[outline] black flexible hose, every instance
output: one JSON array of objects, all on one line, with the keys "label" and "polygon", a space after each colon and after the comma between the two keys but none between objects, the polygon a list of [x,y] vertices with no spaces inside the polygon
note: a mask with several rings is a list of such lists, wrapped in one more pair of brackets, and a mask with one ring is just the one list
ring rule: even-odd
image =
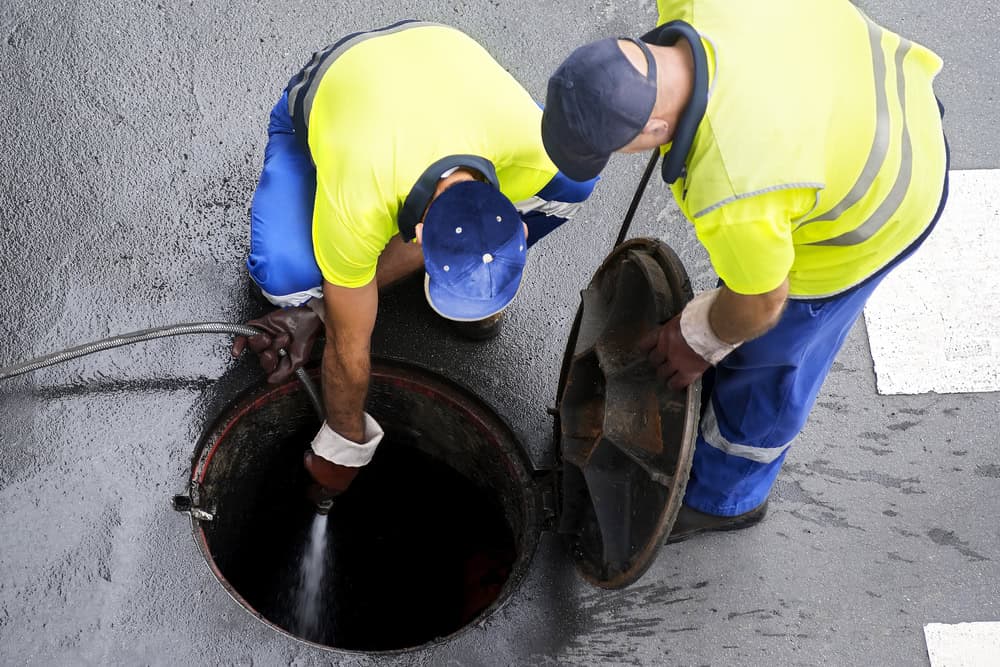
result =
[{"label": "black flexible hose", "polygon": [[[152,328],[112,337],[60,351],[0,369],[0,381],[26,373],[94,353],[141,342],[172,336],[192,334],[227,334],[250,337],[264,332],[250,325],[220,322],[205,322],[182,324]],[[319,391],[303,368],[298,368],[296,374],[321,420],[325,418],[322,398]]]},{"label": "black flexible hose", "polygon": [[623,243],[628,233],[631,223],[655,166],[660,157],[660,150],[658,146],[653,151],[626,214],[614,247],[616,248]]}]

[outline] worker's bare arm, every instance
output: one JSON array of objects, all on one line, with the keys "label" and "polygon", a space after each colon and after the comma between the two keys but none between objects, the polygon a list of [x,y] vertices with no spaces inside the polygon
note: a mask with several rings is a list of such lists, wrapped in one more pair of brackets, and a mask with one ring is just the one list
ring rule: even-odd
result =
[{"label": "worker's bare arm", "polygon": [[762,294],[754,295],[745,295],[737,293],[724,286],[720,290],[710,312],[710,325],[715,335],[724,342],[734,344],[754,339],[762,335],[773,327],[779,320],[788,295],[789,284],[787,278],[776,289]]},{"label": "worker's bare arm", "polygon": [[400,234],[396,234],[388,243],[379,257],[376,274],[376,279],[379,289],[383,289],[414,273],[423,268],[424,264],[422,249],[418,243],[409,243],[403,240]]},{"label": "worker's bare arm", "polygon": [[376,281],[372,280],[367,285],[356,288],[340,287],[325,281],[323,286],[326,318],[326,344],[323,356],[323,386],[328,425],[345,438],[354,442],[364,442],[365,436],[363,413],[369,381],[370,367],[370,341],[378,308],[378,289]]}]

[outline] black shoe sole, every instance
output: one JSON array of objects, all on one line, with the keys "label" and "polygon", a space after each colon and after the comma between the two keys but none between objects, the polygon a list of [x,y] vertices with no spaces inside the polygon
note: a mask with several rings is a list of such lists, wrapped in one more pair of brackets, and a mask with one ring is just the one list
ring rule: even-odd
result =
[{"label": "black shoe sole", "polygon": [[[755,525],[764,519],[767,513],[769,501],[765,500],[760,506],[743,514],[732,517],[714,517],[700,513],[701,517],[706,517],[706,522],[702,525],[688,528],[676,533],[672,531],[666,540],[666,544],[673,544],[681,542],[698,535],[713,532],[725,532],[744,529]],[[682,513],[686,508],[682,507]]]}]

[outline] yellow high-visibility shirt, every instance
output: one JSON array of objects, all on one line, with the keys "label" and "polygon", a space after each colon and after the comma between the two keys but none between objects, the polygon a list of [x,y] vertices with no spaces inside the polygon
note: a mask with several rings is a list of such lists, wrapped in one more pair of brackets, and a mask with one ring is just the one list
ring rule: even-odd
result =
[{"label": "yellow high-visibility shirt", "polygon": [[313,227],[314,255],[326,281],[343,287],[362,287],[374,278],[378,258],[389,240],[399,232],[398,216],[408,195],[430,166],[449,156],[473,155],[493,163],[501,192],[515,203],[533,196],[551,180],[558,170],[545,153],[540,136],[540,109],[521,85],[475,41],[457,29],[433,23],[409,22],[386,29],[359,34],[332,51],[319,66],[318,80],[305,96],[308,122],[308,144],[316,169],[317,186]]},{"label": "yellow high-visibility shirt", "polygon": [[686,160],[686,174],[672,185],[676,200],[709,253],[716,272],[735,291],[751,295],[771,291],[788,276],[791,295],[805,298],[834,295],[856,285],[888,264],[928,227],[941,199],[946,159],[940,112],[931,84],[942,63],[936,54],[877,25],[846,0],[756,0],[752,3],[717,0],[659,0],[660,24],[682,19],[696,28],[707,57],[710,81],[708,104]]}]

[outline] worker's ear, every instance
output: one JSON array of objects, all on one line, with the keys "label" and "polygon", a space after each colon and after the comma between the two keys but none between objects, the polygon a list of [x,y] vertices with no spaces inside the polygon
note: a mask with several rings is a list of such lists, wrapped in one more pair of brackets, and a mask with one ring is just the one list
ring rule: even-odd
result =
[{"label": "worker's ear", "polygon": [[669,123],[663,119],[655,118],[651,118],[646,124],[642,130],[642,134],[647,136],[655,142],[655,145],[663,145],[670,141],[671,136]]},{"label": "worker's ear", "polygon": [[643,152],[658,146],[668,143],[671,139],[672,129],[667,121],[659,118],[650,118],[638,135],[627,144],[617,150],[617,152],[626,153],[632,153]]},{"label": "worker's ear", "polygon": [[420,222],[415,227],[415,231],[416,243],[422,245],[422,234],[424,223]]}]

